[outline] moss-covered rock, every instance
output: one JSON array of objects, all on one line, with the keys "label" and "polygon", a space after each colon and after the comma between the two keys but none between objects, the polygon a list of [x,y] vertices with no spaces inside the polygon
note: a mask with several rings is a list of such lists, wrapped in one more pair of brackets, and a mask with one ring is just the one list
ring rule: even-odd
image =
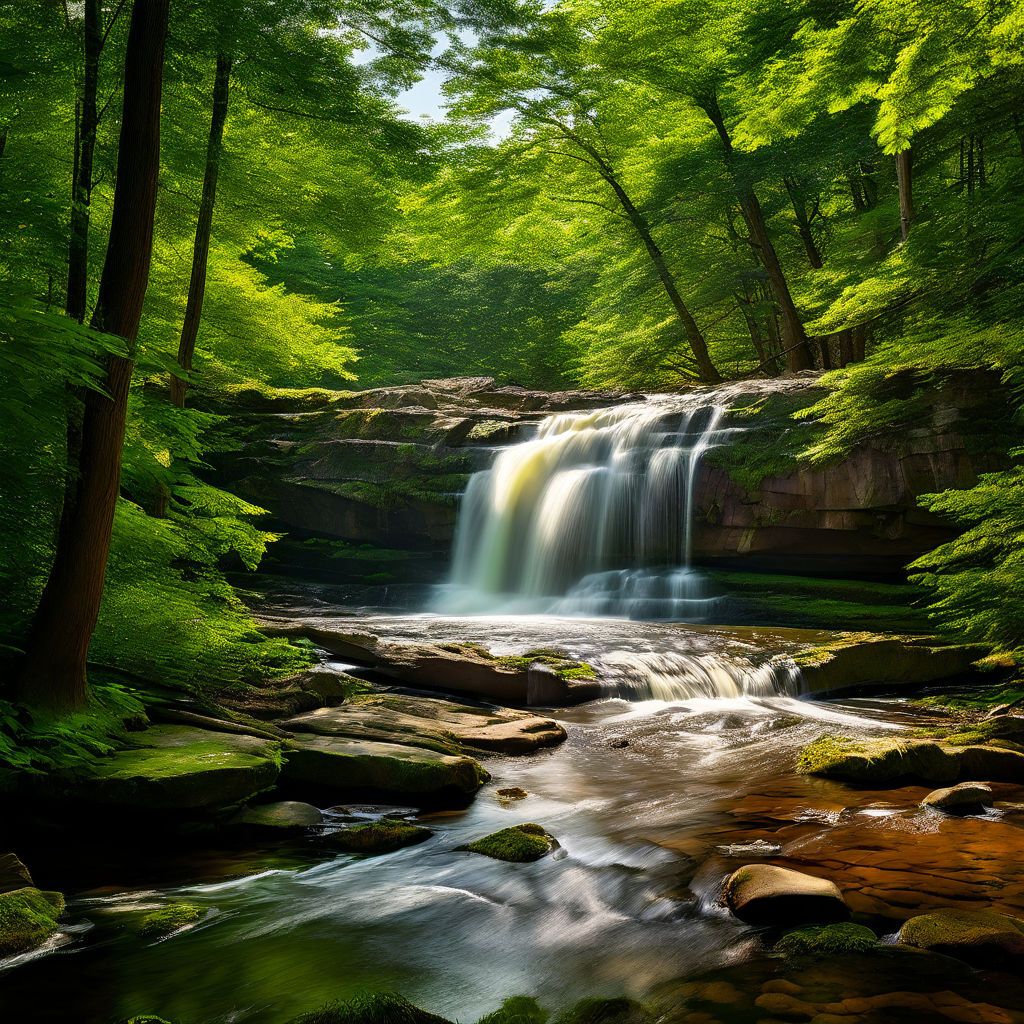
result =
[{"label": "moss-covered rock", "polygon": [[14,853],[0,856],[0,894],[28,887],[34,887],[34,883],[28,869]]},{"label": "moss-covered rock", "polygon": [[514,996],[504,1000],[500,1008],[486,1015],[479,1020],[477,1024],[545,1024],[550,1015],[537,1002],[534,998],[523,996]]},{"label": "moss-covered rock", "polygon": [[358,824],[330,834],[328,838],[331,844],[347,852],[363,854],[380,854],[394,851],[404,847],[418,844],[428,839],[432,833],[426,828],[397,820],[383,819],[382,820]]},{"label": "moss-covered rock", "polygon": [[391,794],[420,796],[440,799],[449,796],[471,797],[490,777],[475,760],[465,756],[452,756],[413,746],[329,736],[291,739],[288,744],[283,775],[290,780],[347,792],[371,791]]},{"label": "moss-covered rock", "polygon": [[61,893],[41,891],[33,887],[24,887],[0,894],[0,958],[28,951],[40,945],[58,929],[57,920],[66,908]]},{"label": "moss-covered rock", "polygon": [[321,824],[323,820],[323,813],[311,804],[295,801],[279,801],[246,808],[235,817],[231,823],[256,829],[277,831],[308,828]]},{"label": "moss-covered rock", "polygon": [[846,920],[851,914],[840,889],[832,881],[798,871],[769,864],[748,864],[736,870],[726,882],[724,893],[725,903],[734,915],[745,922],[757,925],[789,925],[807,923],[832,923]]},{"label": "moss-covered rock", "polygon": [[512,802],[524,799],[528,797],[528,792],[521,787],[515,786],[513,787],[506,787],[500,788],[496,791],[496,795],[501,802]]},{"label": "moss-covered rock", "polygon": [[280,773],[280,746],[278,742],[246,735],[213,732],[189,726],[160,725],[135,735],[137,747],[121,751],[103,761],[72,787],[80,798],[93,802],[122,805],[147,810],[208,810],[230,807],[246,800],[272,785]]},{"label": "moss-covered rock", "polygon": [[986,745],[958,746],[930,739],[863,738],[854,739],[823,735],[802,750],[796,766],[798,772],[838,778],[860,783],[887,784],[902,780],[923,782],[927,784],[953,783],[959,779],[984,778],[1024,782],[1024,753]]},{"label": "moss-covered rock", "polygon": [[140,918],[135,930],[140,937],[151,939],[163,938],[179,930],[197,923],[203,915],[203,909],[187,902],[167,905]]},{"label": "moss-covered rock", "polygon": [[458,849],[483,855],[499,860],[517,863],[531,862],[541,859],[557,847],[557,841],[541,826],[534,823],[526,823],[500,830],[471,843],[459,847]]},{"label": "moss-covered rock", "polygon": [[789,956],[828,956],[867,951],[873,948],[878,942],[876,935],[869,928],[849,922],[842,922],[828,925],[814,925],[801,928],[788,932],[779,939],[774,948],[776,952]]},{"label": "moss-covered rock", "polygon": [[585,998],[556,1017],[553,1024],[644,1024],[654,1019],[641,1004],[626,998]]},{"label": "moss-covered rock", "polygon": [[328,1005],[295,1018],[288,1024],[452,1024],[447,1019],[419,1008],[404,998],[394,993],[383,992],[361,995],[349,1000]]},{"label": "moss-covered rock", "polygon": [[1024,921],[1010,916],[988,911],[945,909],[912,918],[905,922],[899,934],[899,940],[902,944],[952,956],[976,966],[985,968],[1002,967],[1009,964],[1024,965]]}]

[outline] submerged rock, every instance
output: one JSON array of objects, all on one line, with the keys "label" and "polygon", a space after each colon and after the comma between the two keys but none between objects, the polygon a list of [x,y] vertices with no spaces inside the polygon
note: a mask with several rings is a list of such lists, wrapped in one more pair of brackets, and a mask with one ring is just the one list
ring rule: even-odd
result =
[{"label": "submerged rock", "polygon": [[86,776],[72,785],[72,794],[90,802],[121,805],[146,810],[210,810],[230,807],[246,800],[272,785],[280,773],[280,742],[250,736],[207,731],[195,726],[155,726],[132,736],[139,746],[118,752],[91,769]]},{"label": "submerged rock", "polygon": [[905,922],[899,934],[899,940],[902,944],[952,956],[978,967],[986,968],[1001,967],[1012,963],[1024,966],[1024,920],[989,911],[942,909],[912,918]]},{"label": "submerged rock", "polygon": [[396,820],[381,820],[359,824],[331,833],[325,837],[331,844],[347,852],[363,854],[382,854],[420,843],[430,838],[432,832],[427,828]]},{"label": "submerged rock", "polygon": [[529,794],[526,790],[520,787],[507,787],[496,790],[496,796],[503,802],[513,802],[527,798]]},{"label": "submerged rock", "polygon": [[992,788],[982,783],[965,782],[954,786],[936,790],[925,796],[921,802],[921,806],[932,807],[950,814],[970,814],[982,811],[985,805],[992,803],[993,793]]},{"label": "submerged rock", "polygon": [[851,914],[840,889],[831,881],[794,870],[766,864],[752,864],[741,867],[732,874],[726,883],[724,894],[726,904],[734,915],[747,923],[756,924],[832,923],[846,920]]},{"label": "submerged rock", "polygon": [[308,739],[296,738],[288,743],[283,777],[290,780],[346,792],[367,791],[434,798],[472,796],[489,778],[488,773],[470,757],[444,754],[413,746],[329,736],[312,736]]},{"label": "submerged rock", "polygon": [[540,825],[532,822],[500,830],[474,842],[458,847],[459,850],[477,853],[499,860],[517,863],[533,862],[540,859],[550,853],[558,847],[557,841]]},{"label": "submerged rock", "polygon": [[242,825],[256,828],[273,830],[306,828],[321,824],[323,820],[323,813],[311,804],[295,801],[280,801],[246,808],[233,819],[232,824]]},{"label": "submerged rock", "polygon": [[0,957],[5,957],[28,951],[40,945],[58,929],[57,920],[66,908],[62,894],[55,892],[46,892],[30,886],[26,886],[0,894]]},{"label": "submerged rock", "polygon": [[356,697],[340,707],[320,709],[279,723],[289,731],[402,743],[453,754],[460,753],[460,746],[509,754],[522,754],[564,742],[566,731],[554,721],[525,712],[507,709],[472,707],[434,698],[389,694]]},{"label": "submerged rock", "polygon": [[903,780],[913,780],[930,784],[955,782],[959,779],[978,777],[1010,781],[1024,781],[1024,753],[985,745],[958,746],[936,740],[884,738],[847,739],[823,735],[803,749],[797,765],[797,771],[864,783],[891,783]]}]

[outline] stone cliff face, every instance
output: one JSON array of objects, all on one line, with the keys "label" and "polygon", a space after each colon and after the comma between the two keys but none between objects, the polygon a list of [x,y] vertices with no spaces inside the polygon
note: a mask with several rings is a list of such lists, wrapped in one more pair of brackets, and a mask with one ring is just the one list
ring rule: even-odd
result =
[{"label": "stone cliff face", "polygon": [[[489,378],[464,378],[352,393],[312,392],[269,400],[253,395],[239,395],[228,426],[239,448],[223,455],[217,465],[217,481],[272,512],[273,527],[315,543],[316,538],[445,558],[451,541],[459,499],[470,473],[489,464],[495,450],[526,435],[526,426],[554,412],[598,408],[641,399],[637,395],[591,392],[542,393],[511,386],[498,387]],[[996,377],[980,373],[929,396],[916,423],[889,431],[834,463],[819,468],[794,463],[757,481],[714,453],[703,461],[697,480],[695,554],[698,560],[775,571],[857,573],[898,572],[908,561],[951,536],[949,526],[917,506],[918,495],[973,484],[979,473],[999,467],[999,457],[989,452],[976,424],[1005,405]],[[735,420],[743,427],[744,447],[735,449],[734,458],[780,444],[778,422],[748,410]],[[817,380],[812,377],[786,388],[808,406],[816,399]]]}]

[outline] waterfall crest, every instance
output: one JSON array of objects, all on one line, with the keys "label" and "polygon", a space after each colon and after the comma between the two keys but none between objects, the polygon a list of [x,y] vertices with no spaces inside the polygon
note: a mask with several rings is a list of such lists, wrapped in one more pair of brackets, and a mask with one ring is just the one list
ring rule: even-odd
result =
[{"label": "waterfall crest", "polygon": [[577,615],[703,621],[717,602],[692,564],[695,477],[702,456],[731,432],[722,424],[729,406],[705,393],[678,397],[662,397],[609,409],[554,415],[541,422],[531,438],[501,450],[491,467],[472,476],[463,499],[456,528],[450,584],[444,586],[438,609],[446,612]]}]

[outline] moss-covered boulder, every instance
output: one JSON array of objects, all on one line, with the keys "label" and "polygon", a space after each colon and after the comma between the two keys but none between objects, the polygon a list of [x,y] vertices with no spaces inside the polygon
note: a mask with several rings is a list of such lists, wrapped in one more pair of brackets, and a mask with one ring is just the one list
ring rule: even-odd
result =
[{"label": "moss-covered boulder", "polygon": [[289,780],[348,793],[366,791],[434,799],[471,797],[489,778],[488,774],[473,758],[444,754],[414,746],[330,736],[312,736],[288,741],[283,775]]},{"label": "moss-covered boulder", "polygon": [[245,735],[214,732],[189,726],[162,725],[150,728],[134,736],[137,746],[116,753],[91,770],[88,776],[71,785],[74,794],[86,801],[125,806],[145,810],[212,810],[230,807],[245,801],[274,784],[280,772],[280,744],[276,741]]},{"label": "moss-covered boulder", "polygon": [[935,790],[925,796],[921,802],[922,806],[931,807],[949,814],[972,814],[982,812],[986,804],[991,804],[995,797],[990,786],[976,782],[963,782],[951,787]]},{"label": "moss-covered boulder", "polygon": [[151,939],[159,939],[199,922],[204,912],[202,908],[188,903],[176,903],[162,907],[145,915],[138,921],[135,930],[140,937]]},{"label": "moss-covered boulder", "polygon": [[553,1024],[646,1024],[655,1018],[640,1004],[628,998],[585,998],[556,1017]]},{"label": "moss-covered boulder", "polygon": [[1024,753],[985,745],[960,746],[930,739],[869,738],[857,739],[822,736],[803,749],[797,764],[797,771],[868,784],[888,784],[898,781],[914,781],[929,784],[953,783],[960,779],[986,778],[995,780],[1024,781]]},{"label": "moss-covered boulder", "polygon": [[483,855],[499,860],[517,863],[533,862],[540,859],[558,847],[557,841],[540,825],[533,823],[526,823],[500,830],[476,841],[459,847],[458,849]]},{"label": "moss-covered boulder", "polygon": [[289,1024],[452,1024],[447,1019],[422,1009],[395,993],[381,992],[361,995],[352,999],[327,1005],[293,1019]]},{"label": "moss-covered boulder", "polygon": [[750,864],[737,869],[726,882],[724,900],[731,912],[741,920],[754,925],[787,925],[807,923],[832,923],[846,920],[851,915],[841,891],[832,881],[798,871],[769,864]]},{"label": "moss-covered boulder", "polygon": [[332,833],[326,837],[331,844],[347,852],[370,855],[387,853],[406,847],[419,844],[432,836],[432,830],[405,822],[389,819],[382,820],[358,824]]},{"label": "moss-covered boulder", "polygon": [[783,935],[775,945],[775,951],[786,956],[832,956],[867,951],[878,945],[876,934],[868,928],[851,922],[842,922],[828,925],[812,925],[790,931]]},{"label": "moss-covered boulder", "polygon": [[902,944],[952,956],[982,968],[1005,967],[1013,964],[1017,970],[1024,967],[1024,920],[990,911],[943,909],[909,919],[903,925],[898,938]]},{"label": "moss-covered boulder", "polygon": [[481,1018],[476,1024],[545,1024],[550,1015],[538,1003],[535,998],[524,996],[513,996],[503,1001],[501,1007]]},{"label": "moss-covered boulder", "polygon": [[65,909],[64,899],[60,893],[41,891],[33,887],[28,886],[0,894],[0,957],[5,957],[28,951],[40,945],[58,929],[58,919]]},{"label": "moss-covered boulder", "polygon": [[323,813],[313,805],[297,801],[278,801],[245,808],[232,820],[232,824],[260,830],[280,831],[310,828],[321,824],[323,820]]}]

